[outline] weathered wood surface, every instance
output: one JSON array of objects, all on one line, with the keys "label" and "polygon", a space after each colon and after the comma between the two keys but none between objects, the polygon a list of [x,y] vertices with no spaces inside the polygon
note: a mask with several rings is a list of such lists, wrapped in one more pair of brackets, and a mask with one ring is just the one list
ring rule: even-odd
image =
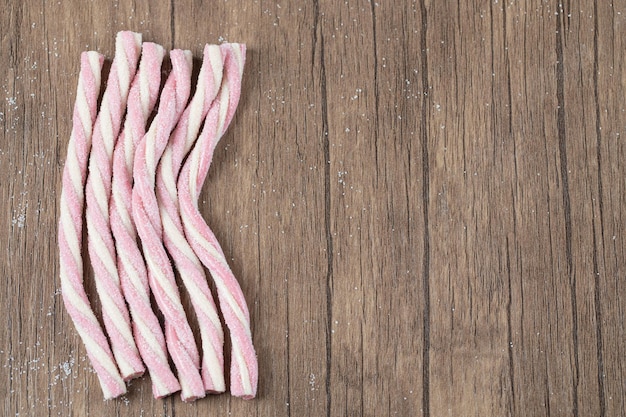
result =
[{"label": "weathered wood surface", "polygon": [[[9,2],[0,10],[0,242],[1,260],[0,315],[7,322],[0,331],[0,395],[3,415],[236,416],[626,416],[626,263],[625,202],[626,188],[626,1],[284,1],[78,2]],[[221,242],[249,302],[260,366],[259,398],[248,402],[223,394],[184,405],[177,396],[154,401],[148,377],[133,382],[126,397],[106,403],[61,299],[56,239],[61,177],[69,135],[80,51],[93,48],[112,58],[115,32],[126,28],[142,32],[145,39],[171,47],[190,48],[198,58],[205,42],[238,41],[249,45],[242,99],[234,121],[218,148],[203,195],[202,210]]]}]

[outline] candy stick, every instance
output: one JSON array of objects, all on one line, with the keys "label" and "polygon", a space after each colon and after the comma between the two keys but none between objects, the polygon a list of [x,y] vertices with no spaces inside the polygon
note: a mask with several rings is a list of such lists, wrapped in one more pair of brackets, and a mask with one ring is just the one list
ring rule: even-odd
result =
[{"label": "candy stick", "polygon": [[178,181],[179,201],[185,234],[192,247],[205,266],[209,269],[216,284],[220,305],[226,324],[230,331],[232,345],[230,379],[232,394],[246,399],[252,399],[256,394],[258,375],[258,364],[252,341],[249,313],[241,288],[229,267],[219,243],[198,210],[198,196],[208,172],[215,147],[231,121],[238,103],[241,89],[241,80],[245,55],[245,45],[231,44],[222,46],[225,57],[225,69],[220,92],[209,111],[203,129],[180,174]]},{"label": "candy stick", "polygon": [[139,69],[134,79],[128,96],[127,113],[123,130],[118,139],[114,152],[111,205],[110,209],[111,225],[117,251],[118,270],[122,289],[130,311],[135,339],[138,348],[151,376],[154,398],[161,398],[181,389],[176,377],[170,369],[164,335],[157,317],[151,307],[149,286],[146,267],[137,240],[137,234],[132,215],[132,183],[135,148],[144,135],[148,118],[153,109],[158,98],[161,78],[161,65],[164,55],[163,47],[153,43],[143,43]]},{"label": "candy stick", "polygon": [[141,46],[141,34],[126,31],[117,33],[115,55],[98,115],[94,127],[92,150],[89,162],[89,175],[86,187],[86,218],[88,233],[88,247],[98,294],[102,303],[102,312],[105,327],[110,339],[113,353],[123,378],[128,380],[140,375],[145,371],[132,334],[128,310],[121,291],[116,262],[116,256],[109,216],[109,201],[111,194],[112,168],[113,151],[124,113],[130,84],[135,74]]},{"label": "candy stick", "polygon": [[63,298],[67,310],[85,346],[88,355],[99,379],[105,399],[113,398],[126,393],[126,387],[120,375],[105,335],[92,310],[84,288],[83,275],[82,247],[84,191],[88,158],[91,146],[92,129],[96,116],[101,80],[101,73],[104,57],[95,51],[81,53],[81,65],[73,117],[73,126],[68,146],[67,156],[63,174],[63,184],[60,203],[60,215],[58,237],[60,252],[60,275]]},{"label": "candy stick", "polygon": [[223,59],[218,45],[205,45],[204,56],[195,93],[190,103],[181,117],[160,161],[157,173],[157,194],[164,234],[164,243],[173,260],[183,282],[189,293],[199,324],[202,343],[202,377],[206,391],[217,393],[225,391],[223,347],[224,335],[215,304],[202,265],[185,238],[179,212],[176,182],[184,157],[195,142],[201,125],[211,104],[216,96],[222,79]]},{"label": "candy stick", "polygon": [[183,309],[172,266],[163,245],[163,231],[155,189],[157,164],[167,144],[170,135],[185,108],[190,91],[191,63],[191,55],[189,51],[174,50],[170,53],[173,69],[167,80],[160,97],[159,109],[148,131],[137,147],[134,163],[134,185],[132,195],[132,207],[134,220],[140,237],[148,270],[149,283],[156,300],[165,318],[166,340],[169,352],[176,366],[181,387],[183,401],[205,396],[205,392],[199,370],[200,364],[199,355],[192,332]]}]

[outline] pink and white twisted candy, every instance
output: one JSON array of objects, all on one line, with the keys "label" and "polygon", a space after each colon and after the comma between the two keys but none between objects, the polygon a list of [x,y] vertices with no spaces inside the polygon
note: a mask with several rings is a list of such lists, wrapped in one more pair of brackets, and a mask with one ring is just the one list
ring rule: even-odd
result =
[{"label": "pink and white twisted candy", "polygon": [[141,34],[126,31],[117,33],[115,55],[94,128],[92,150],[89,162],[89,175],[86,187],[86,217],[88,233],[88,247],[97,291],[101,301],[104,324],[110,339],[113,353],[123,378],[129,380],[142,374],[145,370],[132,334],[128,310],[121,290],[116,261],[116,254],[109,216],[109,201],[111,194],[112,168],[113,151],[126,107],[127,98],[131,82],[135,74],[140,54],[141,42]]},{"label": "pink and white twisted candy", "polygon": [[173,69],[161,93],[158,112],[149,129],[137,148],[134,163],[134,184],[132,198],[132,207],[134,219],[141,241],[148,270],[149,283],[156,300],[165,318],[166,336],[167,346],[178,371],[178,375],[182,390],[181,397],[186,401],[205,396],[205,392],[199,370],[200,360],[194,337],[184,311],[175,279],[174,272],[163,243],[163,231],[155,189],[157,166],[169,139],[171,133],[184,110],[190,93],[191,63],[191,55],[190,51],[173,50],[170,54]]},{"label": "pink and white twisted candy", "polygon": [[161,66],[164,55],[163,47],[153,43],[143,43],[141,60],[130,90],[127,103],[127,112],[123,130],[119,137],[114,151],[111,205],[110,209],[111,225],[117,251],[118,270],[122,289],[132,317],[133,333],[142,358],[150,373],[154,398],[161,398],[180,390],[180,384],[170,368],[164,335],[157,317],[152,310],[147,272],[142,253],[138,245],[136,230],[132,215],[132,198],[133,168],[136,146],[145,134],[146,124],[158,98],[161,78]]},{"label": "pink and white twisted candy", "polygon": [[175,130],[170,139],[158,167],[156,188],[166,247],[171,256],[183,282],[189,293],[199,324],[202,343],[202,376],[205,390],[211,392],[225,392],[223,364],[223,347],[224,337],[222,327],[203,267],[185,237],[179,211],[176,183],[183,159],[197,138],[201,124],[218,92],[222,77],[223,59],[218,45],[206,45],[195,93],[190,103],[181,117]]},{"label": "pink and white twisted candy", "polygon": [[215,147],[227,128],[235,112],[241,92],[241,81],[245,57],[245,45],[235,44],[222,45],[225,58],[225,68],[220,93],[211,106],[202,131],[181,172],[178,181],[179,201],[185,234],[192,247],[205,266],[209,269],[216,284],[220,305],[226,324],[230,331],[232,345],[230,381],[232,394],[248,400],[256,395],[258,376],[258,364],[252,341],[249,312],[242,291],[227,262],[218,241],[202,217],[197,206],[199,194],[209,169]]},{"label": "pink and white twisted candy", "polygon": [[84,190],[89,153],[91,148],[92,128],[96,118],[98,97],[100,92],[101,74],[104,57],[95,51],[81,53],[81,65],[73,117],[73,126],[68,146],[67,156],[63,174],[63,183],[60,204],[60,215],[58,237],[60,252],[60,276],[63,299],[67,310],[85,346],[88,355],[99,379],[105,399],[116,397],[126,393],[126,387],[120,375],[105,335],[92,310],[84,288],[83,278],[82,243],[83,224]]}]

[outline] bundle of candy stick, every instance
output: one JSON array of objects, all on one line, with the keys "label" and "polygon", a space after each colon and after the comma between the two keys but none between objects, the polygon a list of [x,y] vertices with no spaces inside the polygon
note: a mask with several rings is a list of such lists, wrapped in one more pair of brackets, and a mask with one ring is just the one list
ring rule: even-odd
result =
[{"label": "bundle of candy stick", "polygon": [[[155,399],[180,391],[184,402],[226,391],[224,372],[224,335],[218,311],[207,280],[206,267],[214,281],[222,314],[231,337],[230,390],[232,395],[247,399],[255,398],[258,378],[257,358],[252,342],[249,313],[241,288],[228,265],[220,245],[198,210],[198,198],[209,169],[215,147],[231,122],[239,100],[245,55],[245,44],[206,45],[196,87],[191,86],[192,56],[190,51],[170,50],[171,70],[161,89],[161,67],[166,53],[160,45],[142,41],[141,34],[125,31],[117,34],[115,54],[100,104],[101,78],[104,56],[92,51],[82,53],[72,128],[63,176],[58,237],[59,241],[61,286],[64,302],[99,379],[106,400],[126,393],[126,382],[149,371]],[[93,311],[84,286],[82,250],[82,234],[86,225],[89,257],[93,268],[96,291],[102,307],[103,328]],[[191,299],[192,311],[183,309],[175,270]],[[195,314],[199,324],[201,345],[199,350],[186,314]],[[155,312],[158,307],[164,319],[163,328]],[[152,306],[151,293],[157,303]]]}]

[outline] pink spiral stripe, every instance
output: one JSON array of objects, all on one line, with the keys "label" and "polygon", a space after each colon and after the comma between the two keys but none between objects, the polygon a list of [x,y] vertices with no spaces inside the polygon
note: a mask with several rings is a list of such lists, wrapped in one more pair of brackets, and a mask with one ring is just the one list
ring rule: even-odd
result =
[{"label": "pink spiral stripe", "polygon": [[132,198],[133,166],[136,146],[145,134],[147,120],[158,98],[161,78],[161,66],[164,55],[163,47],[153,43],[143,43],[140,63],[129,93],[124,129],[120,135],[114,151],[111,205],[110,209],[111,225],[117,251],[117,262],[122,290],[129,307],[135,339],[138,348],[151,376],[154,398],[161,398],[181,389],[176,377],[170,369],[164,335],[159,322],[151,307],[150,294],[147,272],[142,254],[137,242],[137,234],[132,215]]},{"label": "pink spiral stripe", "polygon": [[145,371],[132,334],[128,310],[121,290],[116,261],[116,256],[109,216],[109,201],[111,194],[112,168],[113,151],[124,113],[130,84],[135,74],[140,54],[141,42],[141,34],[126,31],[117,33],[115,55],[94,129],[92,150],[89,162],[89,175],[86,187],[86,218],[88,233],[88,247],[97,291],[101,301],[104,324],[110,339],[113,353],[123,378],[128,380],[140,375]]},{"label": "pink spiral stripe", "polygon": [[105,399],[113,398],[126,393],[126,387],[120,375],[105,335],[92,310],[84,288],[83,280],[82,241],[83,226],[84,188],[88,158],[91,146],[92,129],[96,116],[101,80],[101,73],[104,57],[95,51],[81,53],[81,66],[73,117],[73,126],[68,146],[67,156],[63,174],[63,183],[60,204],[60,215],[58,237],[60,252],[60,275],[63,298],[67,310],[85,346],[88,355],[99,379]]},{"label": "pink spiral stripe", "polygon": [[245,58],[245,45],[230,44],[222,46],[225,57],[225,70],[220,92],[209,111],[201,134],[183,167],[178,180],[179,200],[184,229],[187,238],[197,255],[209,270],[216,284],[221,309],[230,332],[232,344],[230,381],[232,394],[247,399],[255,398],[258,378],[258,364],[252,341],[249,313],[241,288],[229,267],[219,243],[199,212],[197,205],[199,193],[206,178],[215,147],[232,119],[240,97],[242,72]]},{"label": "pink spiral stripe", "polygon": [[224,337],[222,327],[203,267],[185,238],[179,212],[176,182],[184,156],[196,140],[201,124],[217,94],[222,78],[223,60],[219,45],[205,45],[204,57],[195,93],[190,103],[181,117],[160,161],[157,173],[157,194],[164,235],[164,243],[173,260],[183,282],[189,293],[199,324],[202,343],[202,377],[206,392],[225,392],[223,347]]},{"label": "pink spiral stripe", "polygon": [[148,271],[149,283],[156,300],[165,317],[166,339],[169,352],[176,366],[181,387],[183,400],[191,400],[206,395],[199,370],[200,364],[199,355],[192,332],[183,309],[172,266],[163,245],[163,231],[155,189],[157,164],[164,151],[172,131],[184,111],[190,92],[191,64],[191,55],[190,51],[173,50],[170,54],[173,69],[161,93],[158,112],[149,129],[137,148],[134,163],[134,184],[132,196],[132,207],[134,220],[141,240]]}]

